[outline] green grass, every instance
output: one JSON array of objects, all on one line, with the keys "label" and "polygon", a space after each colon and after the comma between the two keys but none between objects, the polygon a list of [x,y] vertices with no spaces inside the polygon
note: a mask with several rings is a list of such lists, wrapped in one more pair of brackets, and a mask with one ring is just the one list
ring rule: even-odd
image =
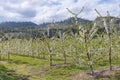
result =
[{"label": "green grass", "polygon": [[[49,61],[47,60],[43,60],[29,57],[15,56],[11,56],[10,62],[3,61],[1,62],[2,64],[3,65],[9,69],[14,70],[15,70],[17,74],[21,75],[22,74],[28,76],[28,75],[32,75],[33,76],[29,77],[29,79],[34,80],[40,80],[38,79],[47,80],[67,80],[71,79],[69,77],[74,74],[85,71],[86,70],[88,70],[88,67],[84,66],[80,67],[79,65],[70,65],[63,67],[54,67],[50,68],[49,63]],[[39,71],[44,71],[40,73],[39,72]],[[3,77],[5,77],[4,75]]]},{"label": "green grass", "polygon": [[15,73],[15,71],[13,70],[11,70],[6,67],[2,65],[0,65],[0,80],[20,80],[20,78],[23,80],[27,80],[27,76]]},{"label": "green grass", "polygon": [[11,61],[12,63],[21,64],[27,64],[35,66],[39,66],[47,64],[49,65],[49,61],[47,60],[38,59],[29,57],[25,57],[17,56],[11,56]]},{"label": "green grass", "polygon": [[[74,64],[62,67],[54,67],[50,68],[49,64],[49,60],[38,59],[30,57],[15,56],[11,56],[10,62],[9,63],[6,61],[1,61],[0,64],[1,62],[0,68],[1,74],[2,78],[6,78],[4,79],[7,80],[8,78],[12,80],[13,80],[19,77],[20,76],[28,76],[30,75],[29,79],[32,80],[41,80],[39,79],[44,80],[70,80],[70,78],[71,76],[76,74],[79,73],[90,71],[88,65],[76,65]],[[94,66],[93,66],[95,70],[99,69],[100,68],[104,68],[109,67],[109,64],[107,60],[105,61],[99,61],[98,63],[94,63]],[[119,56],[118,58],[113,60],[113,65],[119,65],[120,60]],[[120,73],[118,73],[114,76],[116,76]],[[8,74],[5,73],[8,72]]]}]

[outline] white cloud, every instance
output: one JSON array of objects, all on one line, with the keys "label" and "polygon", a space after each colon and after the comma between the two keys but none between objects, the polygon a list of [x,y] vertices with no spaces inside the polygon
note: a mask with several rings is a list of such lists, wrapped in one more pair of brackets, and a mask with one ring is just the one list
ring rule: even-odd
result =
[{"label": "white cloud", "polygon": [[99,10],[102,15],[106,15],[106,11],[109,10],[112,16],[117,16],[119,14],[120,10],[120,8],[117,6],[120,4],[119,0],[0,0],[0,19],[1,17],[0,21],[32,21],[39,24],[39,23],[48,22],[52,21],[53,19],[57,21],[66,19],[67,18],[71,16],[73,16],[65,9],[68,8],[77,13],[82,8],[80,7],[85,6],[85,7],[84,11],[78,16],[83,18],[92,20],[96,18],[97,15],[94,10],[95,8]]}]

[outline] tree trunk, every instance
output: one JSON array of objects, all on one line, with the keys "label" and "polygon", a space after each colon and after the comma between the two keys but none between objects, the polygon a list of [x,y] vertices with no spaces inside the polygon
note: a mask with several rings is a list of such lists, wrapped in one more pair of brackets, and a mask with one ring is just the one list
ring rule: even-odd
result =
[{"label": "tree trunk", "polygon": [[109,41],[110,39],[109,46],[109,62],[110,72],[112,69],[112,63],[111,54],[112,50],[111,41],[111,36],[109,34]]},{"label": "tree trunk", "polygon": [[87,52],[87,56],[90,68],[92,76],[94,76],[93,66],[92,65],[89,52]]},{"label": "tree trunk", "polygon": [[0,60],[2,60],[2,57],[0,52]]},{"label": "tree trunk", "polygon": [[66,60],[66,55],[63,45],[62,47],[64,58],[64,64],[66,64],[67,60],[66,62],[67,58]]},{"label": "tree trunk", "polygon": [[43,59],[45,59],[45,52],[43,52]]},{"label": "tree trunk", "polygon": [[92,76],[94,76],[93,66],[91,62],[90,53],[88,51],[88,47],[87,43],[88,45],[87,40],[87,33],[85,33],[85,45],[86,53],[88,60],[89,65],[91,72]]},{"label": "tree trunk", "polygon": [[8,51],[8,62],[10,62],[10,53]]},{"label": "tree trunk", "polygon": [[50,54],[50,66],[54,65],[52,63],[52,54]]}]

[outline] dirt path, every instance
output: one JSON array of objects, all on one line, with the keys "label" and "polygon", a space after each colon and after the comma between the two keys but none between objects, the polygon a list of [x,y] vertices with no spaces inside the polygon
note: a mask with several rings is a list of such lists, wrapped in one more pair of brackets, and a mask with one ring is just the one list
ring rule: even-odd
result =
[{"label": "dirt path", "polygon": [[92,77],[90,73],[91,72],[80,73],[72,76],[71,79],[74,80],[98,80],[98,78],[101,78],[101,80],[109,80],[110,75],[111,76],[114,76],[116,72],[120,70],[120,65],[118,66],[113,66],[112,69],[114,70],[110,71],[109,68],[103,69],[102,69],[95,71],[94,79],[92,79]]}]

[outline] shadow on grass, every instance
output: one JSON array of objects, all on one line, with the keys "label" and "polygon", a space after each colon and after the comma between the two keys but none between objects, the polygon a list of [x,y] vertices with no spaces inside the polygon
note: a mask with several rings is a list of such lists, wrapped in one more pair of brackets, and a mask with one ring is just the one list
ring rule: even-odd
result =
[{"label": "shadow on grass", "polygon": [[63,67],[66,69],[71,70],[73,69],[78,70],[88,70],[90,68],[86,66],[84,66],[72,65],[70,66]]},{"label": "shadow on grass", "polygon": [[30,64],[28,62],[19,60],[12,60],[11,58],[10,63],[21,64]]},{"label": "shadow on grass", "polygon": [[4,66],[2,65],[0,65],[0,80],[29,80],[29,77],[31,76],[24,75],[16,74],[14,70],[10,70]]}]

